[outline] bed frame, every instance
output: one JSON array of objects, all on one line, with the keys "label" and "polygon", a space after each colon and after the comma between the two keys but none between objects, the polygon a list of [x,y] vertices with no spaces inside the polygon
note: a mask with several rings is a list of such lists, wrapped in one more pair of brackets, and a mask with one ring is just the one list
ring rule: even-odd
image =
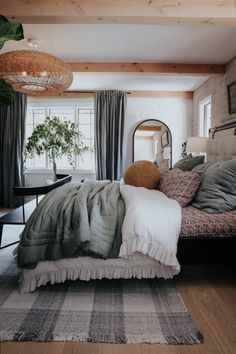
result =
[{"label": "bed frame", "polygon": [[[178,252],[177,254],[180,264],[236,264],[235,249],[236,251],[236,237],[197,237],[180,237],[178,244]],[[220,160],[225,157],[236,157],[236,121],[218,126],[209,130],[211,138],[208,143],[207,161],[216,160]]]}]

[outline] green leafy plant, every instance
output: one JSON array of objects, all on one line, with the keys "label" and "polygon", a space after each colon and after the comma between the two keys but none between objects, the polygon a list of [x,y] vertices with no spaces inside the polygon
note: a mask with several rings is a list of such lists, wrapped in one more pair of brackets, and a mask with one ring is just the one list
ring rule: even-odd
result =
[{"label": "green leafy plant", "polygon": [[1,15],[0,16],[0,48],[1,50],[5,42],[9,40],[13,40],[18,41],[24,38],[22,23],[13,22],[9,22],[7,18]]},{"label": "green leafy plant", "polygon": [[56,173],[57,172],[56,159],[57,159],[63,156],[66,156],[71,166],[74,167],[74,154],[80,155],[82,153],[90,150],[90,148],[84,145],[85,144],[81,141],[82,133],[78,130],[78,126],[73,123],[69,121],[62,121],[57,117],[47,117],[43,124],[39,124],[34,130],[32,134],[28,139],[27,143],[25,147],[25,154],[26,158],[34,158],[35,154],[39,156],[45,152],[47,152],[49,159],[53,166],[54,180],[55,182],[57,180]]},{"label": "green leafy plant", "polygon": [[[1,15],[0,16],[0,48],[1,50],[5,42],[9,40],[13,40],[18,41],[24,38],[23,29],[22,24],[20,23],[13,22],[9,22],[8,19]],[[7,84],[1,78],[0,83],[0,106],[5,106],[9,105],[12,101],[14,97],[14,91],[11,86]]]}]

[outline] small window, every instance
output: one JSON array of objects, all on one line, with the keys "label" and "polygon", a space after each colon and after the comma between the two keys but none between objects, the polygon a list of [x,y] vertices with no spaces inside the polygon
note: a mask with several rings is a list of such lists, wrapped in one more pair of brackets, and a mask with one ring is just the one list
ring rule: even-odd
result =
[{"label": "small window", "polygon": [[208,97],[200,102],[199,105],[199,134],[197,134],[201,137],[208,137],[209,135],[209,130],[211,127],[211,96]]}]

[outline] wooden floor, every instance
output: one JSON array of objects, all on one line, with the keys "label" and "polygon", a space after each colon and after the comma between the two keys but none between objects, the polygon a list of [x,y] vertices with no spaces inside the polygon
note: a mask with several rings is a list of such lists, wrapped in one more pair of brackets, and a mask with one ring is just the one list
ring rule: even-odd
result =
[{"label": "wooden floor", "polygon": [[158,353],[169,354],[236,354],[236,278],[235,274],[236,268],[220,266],[205,267],[201,266],[185,266],[182,270],[181,275],[176,278],[178,287],[193,318],[198,327],[204,335],[204,344],[198,345],[154,345],[142,344],[138,345],[104,344],[99,344],[72,342],[36,343],[32,342],[20,343],[12,342],[0,343],[0,354],[96,354],[154,354]]}]

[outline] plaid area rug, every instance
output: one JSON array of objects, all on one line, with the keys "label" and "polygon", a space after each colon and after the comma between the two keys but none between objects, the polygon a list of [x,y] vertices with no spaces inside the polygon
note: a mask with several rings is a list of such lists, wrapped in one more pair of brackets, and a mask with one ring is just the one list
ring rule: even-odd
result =
[{"label": "plaid area rug", "polygon": [[187,344],[202,343],[203,337],[194,324],[173,281],[161,280],[102,280],[85,282],[80,281],[44,286],[29,294],[20,295],[18,291],[18,275],[16,265],[12,257],[0,254],[0,341],[80,341],[118,343],[152,343]]}]

